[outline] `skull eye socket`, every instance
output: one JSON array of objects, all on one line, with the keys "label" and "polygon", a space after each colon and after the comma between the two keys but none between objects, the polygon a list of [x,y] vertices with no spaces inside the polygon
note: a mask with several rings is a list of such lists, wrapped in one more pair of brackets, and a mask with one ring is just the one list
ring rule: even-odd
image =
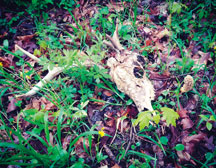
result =
[{"label": "skull eye socket", "polygon": [[144,70],[138,67],[135,67],[133,70],[134,76],[137,78],[143,78],[144,72]]},{"label": "skull eye socket", "polygon": [[144,56],[138,55],[137,57],[137,61],[141,64],[144,69],[146,62],[143,57]]}]

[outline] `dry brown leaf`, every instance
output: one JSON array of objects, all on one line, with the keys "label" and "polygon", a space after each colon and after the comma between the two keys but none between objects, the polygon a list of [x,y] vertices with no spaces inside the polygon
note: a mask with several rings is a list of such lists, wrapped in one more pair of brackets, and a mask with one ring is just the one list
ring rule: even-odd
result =
[{"label": "dry brown leaf", "polygon": [[180,105],[180,110],[178,107],[177,112],[181,118],[182,118],[181,123],[183,127],[183,130],[189,129],[193,127],[193,123],[187,114],[189,112],[183,108],[181,104]]},{"label": "dry brown leaf", "polygon": [[116,2],[110,1],[112,2],[108,4],[107,7],[108,7],[110,12],[120,12],[124,10],[125,6],[124,7],[125,3],[126,2]]},{"label": "dry brown leaf", "polygon": [[141,111],[145,108],[146,108],[151,111],[153,111],[152,105],[151,104],[151,100],[153,100],[155,95],[153,86],[151,82],[146,76],[145,72],[144,71],[140,78],[138,78],[134,75],[134,71],[136,67],[138,67],[143,70],[141,65],[140,67],[140,64],[139,59],[143,59],[144,58],[138,58],[142,56],[140,56],[136,53],[125,50],[124,52],[117,56],[117,59],[113,58],[110,58],[107,63],[107,64],[110,68],[110,74],[112,81],[116,83],[118,89],[122,92],[126,94],[133,100],[137,107],[139,111]]},{"label": "dry brown leaf", "polygon": [[183,118],[188,117],[187,113],[187,109],[186,111],[182,106],[180,102],[179,105],[180,105],[180,109],[179,109],[177,104],[177,112],[181,118]]},{"label": "dry brown leaf", "polygon": [[[85,152],[84,146],[84,144],[88,150],[89,146],[89,142],[87,138],[84,138],[82,137],[74,144],[75,148],[76,155],[81,158],[86,158],[90,156]],[[84,143],[85,141],[85,144]]]},{"label": "dry brown leaf", "polygon": [[36,35],[34,34],[30,35],[18,36],[17,35],[17,39],[23,41],[28,42]]},{"label": "dry brown leaf", "polygon": [[180,163],[181,162],[187,160],[185,161],[190,161],[191,156],[190,155],[188,152],[181,151],[177,151],[177,154],[179,158]]},{"label": "dry brown leaf", "polygon": [[193,123],[191,119],[189,117],[187,118],[183,118],[181,121],[182,127],[183,125],[183,130],[189,129],[193,127]]},{"label": "dry brown leaf", "polygon": [[8,67],[12,64],[11,63],[8,59],[4,57],[0,57],[0,62],[1,62],[3,67],[6,68],[10,68]]},{"label": "dry brown leaf", "polygon": [[10,96],[7,98],[11,101],[10,102],[8,105],[6,113],[7,112],[8,113],[13,111],[17,109],[19,107],[14,104],[17,103],[17,100],[11,96]]},{"label": "dry brown leaf", "polygon": [[122,168],[116,163],[115,165],[110,168]]},{"label": "dry brown leaf", "polygon": [[109,97],[113,95],[113,92],[112,92],[108,90],[104,90],[103,93],[104,94]]},{"label": "dry brown leaf", "polygon": [[194,55],[192,59],[193,59],[195,63],[194,64],[193,70],[195,68],[199,68],[203,69],[204,67],[207,63],[209,61],[213,62],[213,61],[210,56],[210,55],[209,51],[208,53],[201,52],[203,51],[198,51],[196,55]]},{"label": "dry brown leaf", "polygon": [[106,165],[102,166],[98,168],[108,168],[108,166]]},{"label": "dry brown leaf", "polygon": [[162,38],[165,36],[171,36],[171,32],[166,29],[162,30],[164,31],[161,31],[157,34],[157,38],[161,39]]},{"label": "dry brown leaf", "polygon": [[177,151],[177,154],[179,158],[180,162],[189,161],[193,163],[194,165],[194,163],[191,159],[191,154],[192,156],[194,152],[196,147],[200,141],[205,140],[205,136],[207,136],[203,133],[201,133],[194,135],[190,136],[186,135],[184,137],[182,140],[182,144],[184,145],[185,149],[182,151]]}]

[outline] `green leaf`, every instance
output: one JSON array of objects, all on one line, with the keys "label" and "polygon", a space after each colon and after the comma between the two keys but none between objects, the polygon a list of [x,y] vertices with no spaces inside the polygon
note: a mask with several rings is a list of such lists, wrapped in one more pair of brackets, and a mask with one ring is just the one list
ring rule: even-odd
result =
[{"label": "green leaf", "polygon": [[210,161],[214,156],[214,154],[209,152],[205,154],[205,156],[206,160]]},{"label": "green leaf", "polygon": [[212,129],[212,124],[210,122],[206,122],[206,126],[209,131]]},{"label": "green leaf", "polygon": [[153,116],[153,120],[157,125],[159,123],[160,119],[160,114],[157,114]]},{"label": "green leaf", "polygon": [[134,100],[130,99],[126,102],[126,106],[127,104],[128,106],[132,104],[134,102],[132,101]]},{"label": "green leaf", "polygon": [[131,145],[131,149],[135,150],[136,146],[135,148],[135,145]]},{"label": "green leaf", "polygon": [[87,114],[85,110],[80,110],[78,111],[73,114],[72,113],[72,117],[78,119],[78,118],[82,118],[87,116]]},{"label": "green leaf", "polygon": [[211,121],[216,121],[216,117],[215,119],[213,115],[211,115],[209,119]]},{"label": "green leaf", "polygon": [[182,144],[177,144],[175,147],[175,148],[177,151],[181,151],[184,150],[184,145]]},{"label": "green leaf", "polygon": [[9,47],[9,43],[7,39],[3,41],[3,45],[6,49],[7,48]]},{"label": "green leaf", "polygon": [[176,126],[176,121],[179,117],[178,113],[173,110],[173,109],[166,107],[162,107],[161,110],[163,113],[163,118],[165,119],[168,126],[171,124],[171,125]]},{"label": "green leaf", "polygon": [[167,145],[168,141],[168,138],[164,136],[163,135],[160,139],[160,141],[163,145]]},{"label": "green leaf", "polygon": [[39,55],[40,57],[41,53],[39,49],[35,49],[34,51],[34,55]]},{"label": "green leaf", "polygon": [[174,2],[171,9],[171,13],[173,13],[177,12],[179,14],[181,11],[181,7],[182,9],[181,3]]},{"label": "green leaf", "polygon": [[38,111],[37,109],[29,109],[24,111],[23,112],[25,116],[27,116],[36,114]]},{"label": "green leaf", "polygon": [[100,10],[100,14],[104,14],[105,15],[109,14],[109,8],[107,7],[105,7]]},{"label": "green leaf", "polygon": [[206,115],[201,115],[203,114],[199,115],[202,119],[202,120],[206,121],[210,118]]},{"label": "green leaf", "polygon": [[134,121],[134,124],[135,126],[139,124],[140,130],[144,129],[144,128],[149,126],[149,122],[152,118],[152,115],[150,111],[146,111],[144,112],[140,112],[137,119]]},{"label": "green leaf", "polygon": [[37,112],[33,117],[34,121],[44,123],[44,117],[45,113],[41,111]]}]

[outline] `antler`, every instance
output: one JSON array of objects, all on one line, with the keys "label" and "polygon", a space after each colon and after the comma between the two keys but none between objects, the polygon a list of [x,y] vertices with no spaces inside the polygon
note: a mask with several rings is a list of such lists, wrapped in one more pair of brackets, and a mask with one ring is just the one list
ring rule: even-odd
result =
[{"label": "antler", "polygon": [[[66,66],[62,67],[54,67],[51,71],[49,67],[48,68],[48,74],[39,82],[34,86],[31,90],[24,94],[16,96],[17,97],[27,97],[32,96],[38,92],[44,85],[50,81],[55,77],[61,73],[63,72],[63,70],[67,67]],[[22,48],[20,46],[16,45],[15,44],[15,49],[19,49],[21,51],[29,57],[38,62],[41,60],[35,56]],[[83,64],[88,67],[95,65],[96,64],[92,61],[88,59],[83,63]],[[72,67],[76,66],[78,65],[74,64],[69,67]],[[97,64],[101,69],[102,67],[102,66],[98,64]],[[81,54],[82,56],[82,53]]]},{"label": "antler", "polygon": [[[64,67],[54,67],[51,71],[48,67],[48,71],[49,71],[47,75],[39,82],[28,92],[24,94],[16,96],[17,97],[25,97],[32,96],[38,92],[45,84],[51,80],[56,76],[61,73],[64,69]],[[15,46],[16,51],[18,49],[28,56],[29,57],[38,62],[41,60],[35,56],[22,48],[20,46],[16,45]]]},{"label": "antler", "polygon": [[111,42],[111,43],[105,40],[104,39],[104,44],[105,44],[115,49],[119,50],[123,50],[124,49],[122,45],[121,46],[120,41],[118,35],[118,18],[116,21],[116,26],[115,31],[112,38],[111,36],[110,38],[110,36],[106,34],[106,36]]}]

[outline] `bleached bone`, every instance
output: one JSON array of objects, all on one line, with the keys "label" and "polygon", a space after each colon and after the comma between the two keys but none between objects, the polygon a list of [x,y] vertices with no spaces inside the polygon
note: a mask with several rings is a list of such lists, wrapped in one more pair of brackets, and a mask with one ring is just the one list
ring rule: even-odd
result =
[{"label": "bleached bone", "polygon": [[118,49],[119,51],[124,49],[120,43],[120,41],[118,35],[118,19],[116,22],[116,26],[115,31],[112,38],[111,36],[110,38],[110,36],[106,34],[106,37],[112,42],[110,43],[106,41],[104,41],[104,45],[105,44],[114,48]]},{"label": "bleached bone", "polygon": [[[142,66],[142,64],[144,60],[144,58],[137,53],[132,51],[126,50],[121,46],[118,36],[118,25],[117,23],[116,28],[116,29],[112,38],[108,35],[105,36],[110,40],[111,43],[104,41],[104,44],[107,44],[118,51],[115,57],[112,57],[107,60],[107,64],[110,68],[110,72],[109,73],[111,77],[111,79],[117,86],[118,90],[126,94],[133,100],[136,105],[140,113],[144,108],[146,108],[151,111],[153,111],[152,105],[151,104],[151,100],[153,100],[155,95],[153,86],[151,82],[146,76],[146,74]],[[137,67],[143,70],[143,75],[139,78],[138,78],[134,75],[134,71]]]},{"label": "bleached bone", "polygon": [[36,61],[37,62],[39,62],[41,60],[35,56],[27,51],[23,49],[19,46],[16,44],[15,45],[15,50],[20,50],[21,51],[32,59]]},{"label": "bleached bone", "polygon": [[[31,90],[24,94],[16,96],[17,97],[26,97],[33,96],[35,94],[48,82],[61,73],[67,66],[63,66],[65,67],[54,67],[51,71],[49,67],[48,68],[48,74],[39,82],[34,86]],[[21,51],[29,57],[38,62],[41,60],[35,56],[22,48],[20,46],[16,45],[15,44],[15,48],[20,50]],[[87,59],[83,64],[84,65],[88,67],[95,65],[100,66],[98,67],[102,68],[102,66],[98,64],[96,64],[92,61]],[[69,67],[69,68],[77,66],[78,65],[74,64],[73,65]],[[81,55],[83,54],[82,52]]]},{"label": "bleached bone", "polygon": [[64,69],[63,67],[54,67],[53,69],[49,71],[47,75],[39,82],[34,86],[31,90],[24,94],[16,96],[17,97],[27,97],[32,96],[38,92],[46,83],[50,81],[56,76],[61,73]]},{"label": "bleached bone", "polygon": [[[48,74],[39,82],[34,86],[31,90],[24,94],[16,96],[17,97],[25,97],[32,96],[38,92],[45,84],[51,80],[56,76],[61,73],[64,69],[64,67],[54,67],[51,71],[48,67]],[[16,45],[15,46],[15,50],[19,49],[21,51],[29,57],[34,60],[38,62],[41,60],[35,56],[22,48],[20,46]]]}]

